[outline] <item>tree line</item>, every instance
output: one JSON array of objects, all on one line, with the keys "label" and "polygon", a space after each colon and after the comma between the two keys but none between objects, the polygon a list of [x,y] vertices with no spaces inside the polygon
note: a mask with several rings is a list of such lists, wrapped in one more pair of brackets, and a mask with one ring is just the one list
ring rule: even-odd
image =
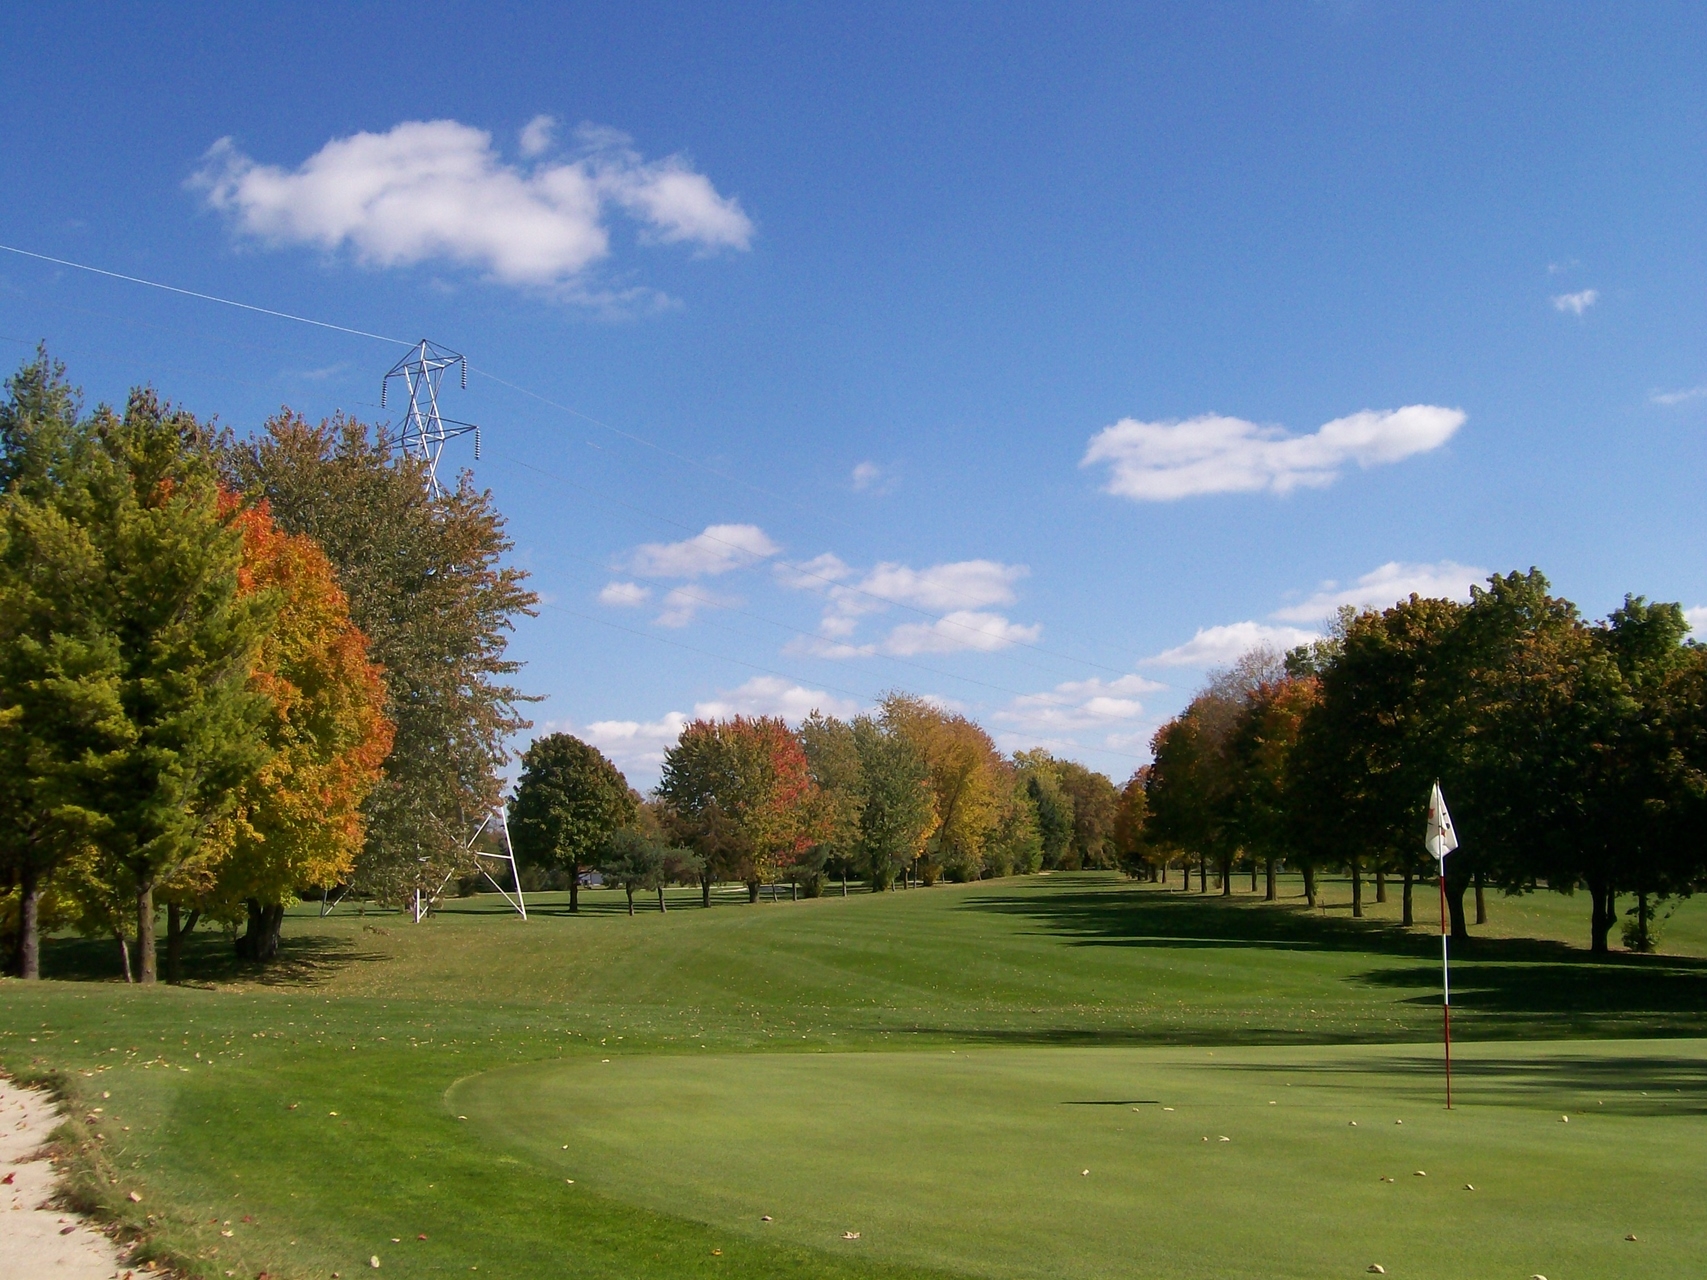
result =
[{"label": "tree line", "polygon": [[342,416],[313,426],[286,409],[245,440],[211,427],[145,389],[88,413],[60,364],[41,351],[8,381],[0,413],[0,924],[17,974],[38,977],[40,934],[67,926],[118,941],[127,975],[155,981],[157,917],[166,913],[168,972],[175,977],[184,938],[203,919],[226,925],[241,956],[264,961],[276,954],[284,905],[306,888],[344,884],[398,903],[415,885],[461,866],[470,829],[498,802],[505,739],[526,725],[504,650],[511,621],[534,604],[519,572],[500,563],[510,545],[491,500],[464,476],[452,494],[430,497],[419,463],[394,454],[383,434]]},{"label": "tree line", "polygon": [[756,902],[764,885],[786,882],[815,897],[828,881],[857,879],[878,893],[896,886],[1032,873],[1044,868],[1104,868],[1116,866],[1118,794],[1108,777],[1039,749],[1005,757],[977,723],[916,696],[892,692],[870,714],[843,720],[814,712],[795,730],[776,717],[738,717],[690,722],[665,754],[660,782],[650,798],[640,797],[598,749],[565,733],[541,737],[529,747],[508,817],[516,854],[524,866],[558,873],[577,911],[580,880],[592,870],[633,892],[669,884],[698,883],[706,906],[716,882],[742,882]]},{"label": "tree line", "polygon": [[1439,779],[1454,814],[1461,847],[1446,860],[1446,893],[1454,937],[1467,937],[1466,895],[1473,890],[1478,923],[1484,921],[1486,891],[1586,893],[1592,950],[1605,952],[1622,896],[1631,899],[1621,933],[1631,950],[1652,950],[1662,906],[1707,882],[1707,649],[1691,641],[1682,607],[1631,596],[1605,620],[1589,621],[1535,569],[1493,577],[1466,602],[1413,596],[1382,612],[1343,610],[1329,637],[1283,656],[1260,649],[1214,677],[1152,740],[1153,761],[1122,792],[1121,859],[1136,873],[1160,876],[1172,864],[1197,865],[1202,890],[1213,867],[1225,893],[1236,868],[1265,871],[1271,900],[1280,863],[1302,872],[1305,895],[1314,906],[1320,870],[1350,873],[1353,914],[1362,915],[1366,878],[1401,880],[1404,923],[1413,922],[1412,884],[1437,873],[1421,842],[1429,787]]}]

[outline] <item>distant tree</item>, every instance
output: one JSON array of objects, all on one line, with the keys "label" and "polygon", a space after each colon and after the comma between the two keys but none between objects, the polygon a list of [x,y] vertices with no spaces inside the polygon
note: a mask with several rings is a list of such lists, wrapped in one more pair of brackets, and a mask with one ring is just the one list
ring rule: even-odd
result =
[{"label": "distant tree", "polygon": [[1042,866],[1048,868],[1066,867],[1072,855],[1074,831],[1073,801],[1062,786],[1058,762],[1043,748],[1015,753],[1013,760],[1036,814],[1036,821],[1042,848]]},{"label": "distant tree", "polygon": [[[706,860],[708,878],[718,870],[739,875],[747,884],[750,902],[758,902],[760,885],[774,882],[820,837],[813,825],[822,815],[803,746],[780,718],[739,716],[723,721],[698,720],[685,727],[676,744],[667,752],[657,794],[673,810],[675,831],[692,842],[696,852]],[[709,903],[709,878],[704,887]]]},{"label": "distant tree", "polygon": [[1003,791],[997,824],[986,845],[983,874],[993,877],[1036,873],[1043,864],[1043,843],[1039,828],[1037,807],[1020,772],[1008,764],[1003,769]]},{"label": "distant tree", "polygon": [[1120,796],[1109,777],[1074,761],[1060,761],[1057,766],[1062,790],[1072,801],[1073,816],[1072,861],[1081,868],[1104,868],[1117,865],[1113,837]]},{"label": "distant tree", "polygon": [[634,898],[636,890],[657,889],[662,910],[662,893],[666,872],[666,849],[657,839],[633,828],[623,828],[610,834],[599,852],[598,868],[605,882],[617,885],[626,891],[628,915],[634,915]]},{"label": "distant tree", "polygon": [[880,704],[881,717],[889,730],[906,736],[926,762],[938,822],[919,860],[920,878],[929,886],[944,872],[959,880],[977,879],[983,868],[985,848],[1000,819],[1008,783],[1007,768],[988,733],[964,716],[947,712],[915,696],[891,692]]},{"label": "distant tree", "polygon": [[[1240,835],[1251,856],[1262,864],[1265,872],[1265,900],[1274,901],[1277,895],[1276,866],[1283,858],[1297,860],[1304,847],[1296,837],[1288,787],[1288,764],[1305,720],[1320,696],[1317,677],[1283,674],[1260,683],[1249,695],[1231,744],[1243,785],[1236,799]],[[1405,871],[1404,923],[1411,923],[1412,901],[1411,896],[1412,868]]]},{"label": "distant tree", "polygon": [[937,823],[928,763],[911,738],[870,717],[858,717],[852,724],[854,743],[859,756],[863,785],[858,852],[872,891],[888,890],[898,875],[920,856]]},{"label": "distant tree", "polygon": [[1145,838],[1147,814],[1147,795],[1148,765],[1134,772],[1119,792],[1112,828],[1111,839],[1117,864],[1128,876],[1136,879],[1142,877],[1154,878],[1157,868],[1157,857]]},{"label": "distant tree", "polygon": [[840,875],[845,896],[849,874],[855,873],[860,833],[860,819],[864,801],[864,782],[853,729],[847,722],[813,711],[802,723],[798,732],[820,809],[815,825],[822,868],[826,874]]},{"label": "distant tree", "polygon": [[512,843],[522,861],[563,869],[570,881],[571,913],[578,913],[580,875],[597,867],[602,851],[616,832],[635,823],[639,810],[636,798],[615,766],[594,747],[566,733],[554,733],[535,739],[522,756],[522,770],[508,814]]},{"label": "distant tree", "polygon": [[395,724],[395,742],[381,778],[364,805],[368,833],[352,876],[361,889],[400,903],[413,890],[461,866],[468,833],[498,803],[506,740],[529,725],[517,710],[527,699],[509,682],[519,666],[504,655],[515,617],[532,613],[537,597],[524,587],[525,572],[502,563],[512,546],[489,493],[476,489],[466,472],[442,499],[429,495],[421,462],[396,453],[386,436],[341,415],[314,425],[287,410],[267,422],[256,438],[222,441],[221,461],[229,483],[253,498],[265,498],[281,529],[316,539],[335,568],[354,623],[368,638],[371,657],[385,672],[387,718]]}]

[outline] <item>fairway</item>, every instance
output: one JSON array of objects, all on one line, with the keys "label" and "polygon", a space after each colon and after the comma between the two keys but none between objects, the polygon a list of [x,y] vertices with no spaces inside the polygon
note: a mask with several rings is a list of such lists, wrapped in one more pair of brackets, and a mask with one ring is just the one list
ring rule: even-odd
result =
[{"label": "fairway", "polygon": [[1560,1043],[1542,1049],[1478,1046],[1464,1053],[1458,1109],[1441,1108],[1438,1052],[1421,1047],[1254,1050],[1028,1048],[892,1053],[632,1057],[538,1064],[479,1075],[452,1088],[447,1101],[503,1144],[605,1196],[703,1221],[737,1239],[758,1237],[983,1276],[1320,1276],[1362,1273],[1371,1262],[1400,1277],[1683,1275],[1707,1253],[1707,1226],[1697,1209],[1707,1194],[1707,1075],[1700,1041]]},{"label": "fairway", "polygon": [[121,984],[110,946],[68,937],[51,942],[48,982],[0,984],[0,1062],[59,1081],[100,1150],[88,1191],[110,1216],[134,1221],[207,1280],[261,1273],[297,1280],[364,1274],[373,1255],[391,1276],[773,1277],[777,1280],[940,1280],[952,1276],[1354,1276],[1377,1262],[1393,1277],[1656,1277],[1689,1274],[1703,1238],[1707,1096],[1707,912],[1688,901],[1670,924],[1667,955],[1594,957],[1581,947],[1583,902],[1548,894],[1501,900],[1458,966],[1459,1110],[1441,1110],[1437,940],[1394,924],[1395,902],[1353,921],[1340,880],[1317,912],[1284,880],[1282,903],[1181,893],[1108,874],[1059,875],[749,907],[733,887],[708,911],[682,890],[668,913],[627,916],[621,893],[590,892],[578,917],[555,895],[538,895],[524,924],[494,896],[455,901],[417,927],[403,915],[299,906],[286,921],[286,959],[269,971],[236,965],[224,937],[199,930],[189,962],[214,981],[147,991]]}]

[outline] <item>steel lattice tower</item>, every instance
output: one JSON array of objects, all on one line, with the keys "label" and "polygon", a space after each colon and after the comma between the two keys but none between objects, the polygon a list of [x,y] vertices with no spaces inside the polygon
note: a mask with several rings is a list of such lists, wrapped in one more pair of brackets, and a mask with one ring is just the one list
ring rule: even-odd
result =
[{"label": "steel lattice tower", "polygon": [[467,388],[467,362],[463,355],[423,339],[386,374],[382,382],[381,406],[385,408],[390,381],[401,378],[409,399],[398,442],[405,455],[422,459],[426,465],[429,489],[436,498],[446,492],[437,474],[440,458],[446,441],[473,432],[476,461],[480,455],[480,429],[477,425],[443,417],[440,410],[439,393],[444,372],[453,365],[459,367],[461,387]]}]

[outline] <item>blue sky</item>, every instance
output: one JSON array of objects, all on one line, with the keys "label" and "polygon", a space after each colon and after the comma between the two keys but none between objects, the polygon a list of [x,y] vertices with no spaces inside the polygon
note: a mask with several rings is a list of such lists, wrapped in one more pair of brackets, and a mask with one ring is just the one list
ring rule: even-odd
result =
[{"label": "blue sky", "polygon": [[[673,6],[472,7],[42,6],[13,17],[0,63],[5,245],[402,340],[426,337],[467,354],[475,373],[448,409],[486,428],[477,478],[494,491],[546,606],[515,637],[540,725],[588,735],[645,785],[682,716],[859,708],[893,687],[937,696],[979,718],[1007,748],[1044,743],[1121,778],[1144,759],[1149,732],[1241,646],[1305,636],[1341,601],[1384,604],[1413,588],[1460,595],[1480,573],[1538,565],[1592,616],[1628,592],[1707,606],[1707,342],[1707,12],[1698,7],[1444,4]],[[0,252],[0,354],[11,364],[44,337],[92,397],[116,399],[139,381],[243,431],[280,406],[372,416],[397,347]]]}]

